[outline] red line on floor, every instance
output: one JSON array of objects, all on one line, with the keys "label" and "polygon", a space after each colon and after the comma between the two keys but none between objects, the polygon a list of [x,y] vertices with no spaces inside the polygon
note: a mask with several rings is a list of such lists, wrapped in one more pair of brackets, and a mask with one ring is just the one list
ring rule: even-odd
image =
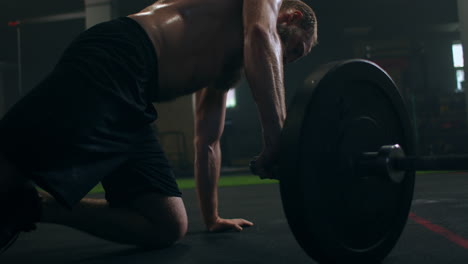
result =
[{"label": "red line on floor", "polygon": [[410,213],[409,218],[418,224],[422,225],[423,226],[431,231],[440,235],[446,238],[452,242],[466,249],[468,249],[468,240],[438,225],[434,224],[429,221],[425,219],[420,217],[413,213]]}]

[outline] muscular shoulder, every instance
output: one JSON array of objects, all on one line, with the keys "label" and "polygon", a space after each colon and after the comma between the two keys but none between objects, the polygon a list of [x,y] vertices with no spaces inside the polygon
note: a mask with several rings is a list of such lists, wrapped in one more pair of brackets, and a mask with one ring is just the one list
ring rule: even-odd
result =
[{"label": "muscular shoulder", "polygon": [[255,26],[260,25],[268,27],[272,26],[276,29],[276,23],[279,11],[281,6],[282,0],[265,0],[261,1],[257,0],[243,0],[243,19],[244,25],[247,29],[251,26]]}]

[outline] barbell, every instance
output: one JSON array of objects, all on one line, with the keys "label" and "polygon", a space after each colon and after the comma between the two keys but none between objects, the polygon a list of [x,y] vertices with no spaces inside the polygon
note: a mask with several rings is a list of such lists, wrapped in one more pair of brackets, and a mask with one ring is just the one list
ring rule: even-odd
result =
[{"label": "barbell", "polygon": [[[416,170],[468,170],[468,156],[415,157],[414,131],[403,98],[391,77],[375,63],[365,60],[345,60],[322,65],[306,79],[304,86],[297,91],[290,105],[281,137],[279,163],[274,173],[280,179],[280,190],[283,207],[290,228],[299,244],[310,257],[321,263],[378,263],[389,254],[397,242],[407,222],[413,196]],[[251,163],[251,169],[255,173],[255,163]]]}]

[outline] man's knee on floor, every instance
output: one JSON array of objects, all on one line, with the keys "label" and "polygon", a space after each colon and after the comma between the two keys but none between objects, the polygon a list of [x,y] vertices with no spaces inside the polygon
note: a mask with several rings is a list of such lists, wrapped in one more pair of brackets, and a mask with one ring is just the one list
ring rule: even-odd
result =
[{"label": "man's knee on floor", "polygon": [[188,221],[186,217],[179,217],[181,218],[165,219],[166,220],[161,219],[157,222],[152,221],[152,226],[153,228],[146,233],[141,245],[146,248],[161,248],[168,247],[176,243],[182,239],[186,235],[188,227]]},{"label": "man's knee on floor", "polygon": [[188,221],[185,207],[181,198],[179,197],[166,197],[156,193],[151,193],[140,197],[135,200],[132,207],[141,213],[151,224],[151,229],[145,234],[144,247],[157,248],[166,247],[172,245],[182,239],[187,232],[188,226]]},{"label": "man's knee on floor", "polygon": [[175,219],[170,223],[166,225],[166,226],[162,228],[165,229],[164,234],[166,238],[166,243],[171,244],[173,244],[179,241],[183,238],[184,238],[187,232],[188,226],[188,222],[187,217],[180,217],[176,219]]}]

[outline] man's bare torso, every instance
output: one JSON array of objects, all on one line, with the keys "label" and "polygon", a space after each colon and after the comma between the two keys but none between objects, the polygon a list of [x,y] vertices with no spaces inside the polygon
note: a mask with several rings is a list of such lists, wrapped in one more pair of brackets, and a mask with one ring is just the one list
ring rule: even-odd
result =
[{"label": "man's bare torso", "polygon": [[153,42],[158,58],[159,76],[158,101],[167,101],[183,95],[189,94],[204,87],[212,86],[219,89],[227,88],[240,78],[240,73],[242,68],[243,52],[242,0],[160,0],[138,13],[128,16],[141,24]]}]

